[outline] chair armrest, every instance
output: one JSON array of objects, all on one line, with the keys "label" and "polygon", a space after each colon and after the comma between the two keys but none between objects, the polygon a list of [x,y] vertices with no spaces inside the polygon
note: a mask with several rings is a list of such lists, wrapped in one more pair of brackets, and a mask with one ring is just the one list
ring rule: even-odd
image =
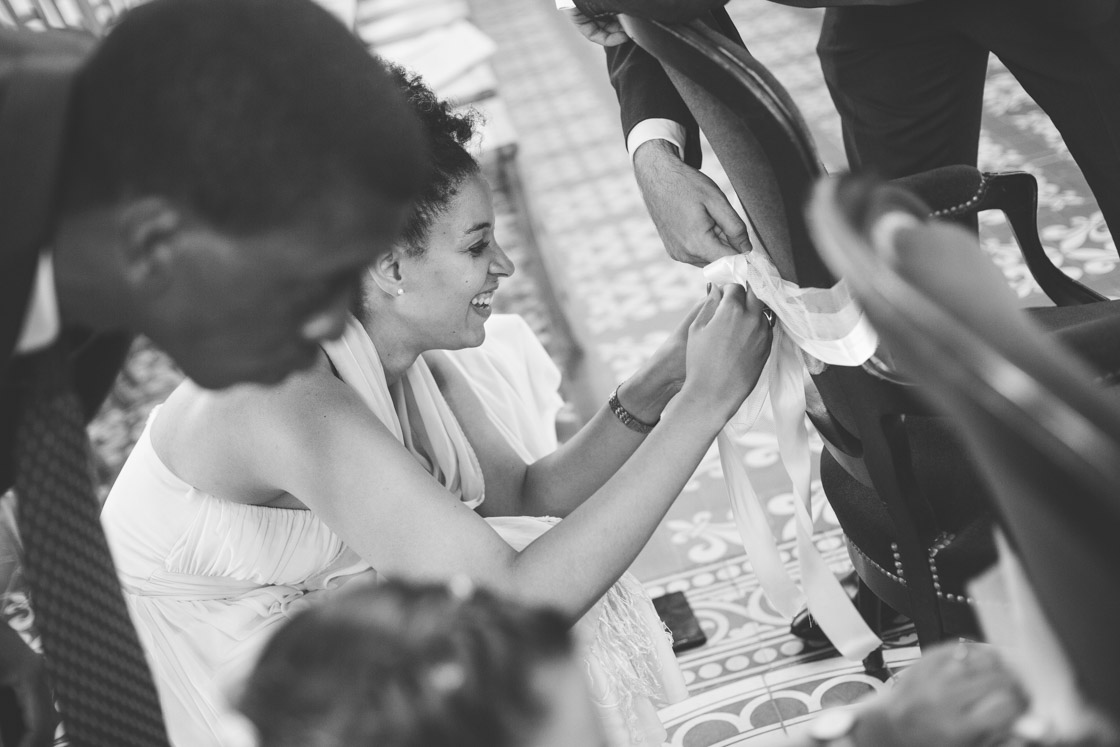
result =
[{"label": "chair armrest", "polygon": [[1029,270],[1045,294],[1057,305],[1074,305],[1107,300],[1104,296],[1071,278],[1054,265],[1046,255],[1040,240],[1037,227],[1037,205],[1038,187],[1034,176],[1026,172],[1003,172],[983,174],[987,187],[975,210],[999,209],[1006,215]]},{"label": "chair armrest", "polygon": [[911,176],[893,180],[893,184],[906,188],[922,199],[930,209],[930,217],[951,220],[969,218],[982,210],[997,209],[1005,214],[1029,271],[1045,294],[1058,306],[1073,305],[1107,300],[1102,295],[1066,275],[1047,258],[1038,234],[1037,221],[1038,187],[1034,176],[1023,171],[992,173],[982,173],[970,166],[957,165],[937,168]]}]

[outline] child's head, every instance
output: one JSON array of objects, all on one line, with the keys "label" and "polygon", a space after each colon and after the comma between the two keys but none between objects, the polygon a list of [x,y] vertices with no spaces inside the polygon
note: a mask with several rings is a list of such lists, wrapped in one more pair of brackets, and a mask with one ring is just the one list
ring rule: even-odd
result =
[{"label": "child's head", "polygon": [[556,612],[521,607],[482,591],[458,596],[442,586],[389,583],[354,591],[298,615],[268,643],[240,701],[241,710],[258,729],[261,747],[557,747],[576,744],[597,747],[605,742],[599,720],[574,657],[567,622]]}]

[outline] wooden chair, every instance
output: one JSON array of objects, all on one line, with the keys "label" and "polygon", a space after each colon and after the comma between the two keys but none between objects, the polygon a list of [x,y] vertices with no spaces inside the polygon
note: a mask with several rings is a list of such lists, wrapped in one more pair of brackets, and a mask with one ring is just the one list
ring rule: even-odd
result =
[{"label": "wooden chair", "polygon": [[[817,243],[830,267],[847,281],[902,372],[921,385],[924,399],[954,420],[967,452],[988,488],[1002,526],[1013,543],[1042,606],[1090,700],[1120,724],[1120,681],[1115,670],[1120,654],[1114,623],[1120,614],[1120,554],[1115,546],[1120,535],[1120,400],[1100,387],[1103,360],[1092,366],[1047,334],[1022,311],[970,235],[919,222],[890,234],[875,232],[888,213],[915,215],[910,199],[889,187],[851,178],[822,181],[810,211]],[[1114,347],[1104,373],[1113,374],[1120,368],[1120,347]]]},{"label": "wooden chair", "polygon": [[[862,367],[827,367],[813,372],[807,387],[808,415],[825,440],[820,472],[825,492],[847,536],[850,556],[861,582],[860,605],[867,618],[877,617],[879,598],[913,619],[922,646],[952,635],[976,635],[975,619],[962,584],[995,557],[987,525],[985,492],[947,424],[916,397],[914,386],[874,360]],[[634,40],[662,63],[708,139],[727,174],[761,246],[769,254],[784,278],[804,287],[831,287],[836,279],[818,255],[801,211],[813,183],[824,174],[811,134],[786,90],[749,52],[701,23],[673,27],[623,16],[623,25]],[[1036,280],[1051,299],[1064,306],[1038,312],[1045,324],[1055,327],[1120,311],[1098,294],[1064,275],[1045,257],[1035,224],[1036,186],[1028,173],[984,174],[963,165],[932,171],[907,180],[937,215],[956,219],[981,209],[997,208],[1005,211]]]}]

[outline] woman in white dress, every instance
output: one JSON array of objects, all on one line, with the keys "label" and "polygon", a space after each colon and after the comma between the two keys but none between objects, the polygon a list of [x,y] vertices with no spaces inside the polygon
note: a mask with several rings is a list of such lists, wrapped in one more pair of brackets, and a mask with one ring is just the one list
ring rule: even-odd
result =
[{"label": "woman in white dress", "polygon": [[757,300],[737,288],[713,289],[657,352],[569,442],[544,457],[516,433],[525,416],[492,389],[503,387],[501,375],[473,375],[479,359],[445,353],[482,344],[493,294],[514,268],[494,238],[492,198],[475,162],[464,149],[472,128],[415,80],[406,83],[429,132],[436,169],[397,245],[371,265],[354,318],[314,365],[273,388],[246,386],[214,393],[186,382],[154,413],[106,502],[103,519],[131,610],[153,667],[173,742],[178,747],[222,745],[223,688],[247,672],[268,636],[298,606],[361,575],[438,580],[460,575],[520,602],[554,607],[575,623],[593,692],[617,744],[655,745],[664,737],[653,702],[683,698],[683,683],[648,599],[634,579],[624,575],[723,426],[754,386],[769,350],[770,331]]}]

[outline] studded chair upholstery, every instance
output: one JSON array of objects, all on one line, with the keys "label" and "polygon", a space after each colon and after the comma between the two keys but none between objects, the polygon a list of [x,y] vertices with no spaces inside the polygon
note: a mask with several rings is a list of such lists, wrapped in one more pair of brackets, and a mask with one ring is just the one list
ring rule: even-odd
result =
[{"label": "studded chair upholstery", "polygon": [[[808,414],[825,442],[820,471],[824,490],[848,539],[849,554],[861,581],[860,604],[867,616],[875,616],[879,598],[912,618],[923,646],[951,635],[975,635],[975,621],[962,581],[985,567],[994,558],[988,525],[991,515],[986,493],[947,422],[917,397],[913,384],[874,360],[862,367],[829,366],[813,373],[807,386]],[[835,281],[809,236],[802,210],[813,183],[824,174],[811,134],[786,90],[748,51],[701,24],[673,27],[623,16],[623,24],[632,38],[660,61],[691,110],[728,175],[760,245],[767,251],[784,278],[804,287],[830,287]],[[1120,308],[1060,272],[1045,258],[1035,224],[1037,188],[1030,174],[982,174],[973,168],[961,166],[931,171],[906,180],[932,214],[956,220],[989,207],[1004,210],[1041,288],[1059,305],[1037,312],[1043,325],[1056,329],[1120,313]]]},{"label": "studded chair upholstery", "polygon": [[[1048,620],[1057,635],[1088,698],[1120,724],[1120,681],[1114,672],[1120,649],[1113,622],[1120,613],[1120,556],[1115,547],[1120,528],[1120,403],[1099,385],[1101,359],[1092,365],[1055,340],[1022,311],[970,236],[924,223],[873,239],[872,227],[888,213],[899,211],[915,214],[912,201],[891,187],[850,178],[822,180],[810,210],[818,244],[831,268],[848,281],[898,368],[919,385],[929,403],[952,420],[993,501],[998,520],[1015,548]],[[1113,348],[1109,367],[1114,370],[1120,361],[1120,348]],[[968,272],[968,282],[960,283],[960,272]]]}]

